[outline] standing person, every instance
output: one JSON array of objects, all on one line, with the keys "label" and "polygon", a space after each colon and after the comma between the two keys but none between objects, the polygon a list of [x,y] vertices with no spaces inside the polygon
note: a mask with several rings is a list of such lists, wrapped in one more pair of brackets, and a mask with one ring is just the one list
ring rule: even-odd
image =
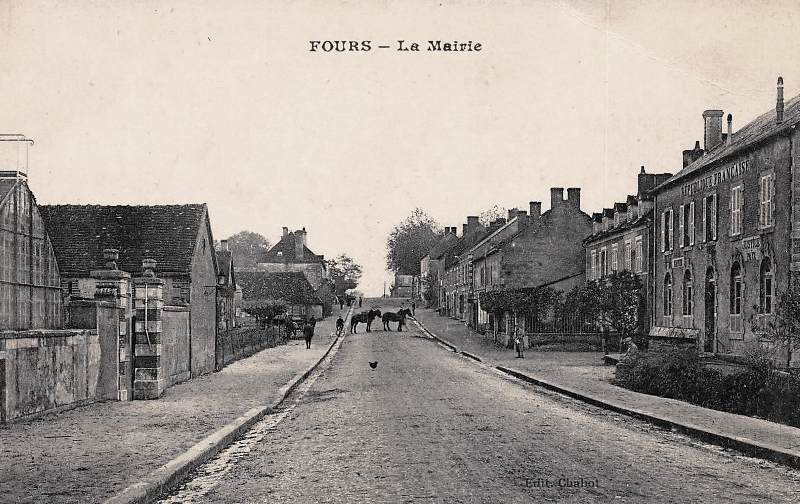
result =
[{"label": "standing person", "polygon": [[344,303],[342,298],[340,296],[339,300],[340,308],[340,312],[343,308]]},{"label": "standing person", "polygon": [[362,306],[362,299],[360,296],[358,299],[358,305],[360,309]]},{"label": "standing person", "polygon": [[314,332],[314,328],[313,324],[311,320],[306,320],[303,330],[304,337],[306,344],[306,348],[309,349],[311,348],[311,341],[313,337]]},{"label": "standing person", "polygon": [[340,315],[337,319],[336,322],[336,329],[337,335],[341,335],[344,328],[344,321]]},{"label": "standing person", "polygon": [[412,316],[415,316],[415,302],[412,302],[411,304]]},{"label": "standing person", "polygon": [[517,352],[517,358],[524,358],[524,342],[522,337],[519,333],[519,328],[515,325],[515,335],[514,342],[515,348]]}]

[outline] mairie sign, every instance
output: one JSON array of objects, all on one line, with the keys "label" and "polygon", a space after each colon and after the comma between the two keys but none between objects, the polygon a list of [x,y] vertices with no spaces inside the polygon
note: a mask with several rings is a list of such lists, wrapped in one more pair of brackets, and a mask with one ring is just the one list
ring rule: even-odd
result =
[{"label": "mairie sign", "polygon": [[714,172],[704,177],[682,186],[682,195],[687,196],[704,191],[726,181],[735,179],[742,176],[750,170],[751,166],[752,160],[743,160]]}]

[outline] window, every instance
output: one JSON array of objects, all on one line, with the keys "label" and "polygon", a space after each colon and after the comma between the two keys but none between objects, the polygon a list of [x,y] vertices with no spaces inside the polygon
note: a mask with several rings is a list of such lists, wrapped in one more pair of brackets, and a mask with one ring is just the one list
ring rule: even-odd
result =
[{"label": "window", "polygon": [[695,206],[694,202],[691,202],[688,207],[688,225],[686,226],[687,230],[688,238],[686,245],[694,245],[695,241]]},{"label": "window", "polygon": [[607,251],[605,247],[602,247],[600,253],[600,278],[608,274],[608,268]]},{"label": "window", "polygon": [[774,277],[771,265],[771,260],[768,258],[764,258],[761,264],[760,275],[760,285],[759,308],[759,313],[766,315],[772,314],[774,293],[773,289],[774,283]]},{"label": "window", "polygon": [[671,325],[673,303],[673,299],[672,284],[671,276],[668,272],[665,276],[663,287],[663,309],[664,321],[665,325]]},{"label": "window", "polygon": [[681,248],[688,244],[688,224],[687,219],[688,213],[688,209],[686,205],[680,205],[679,210],[678,234],[679,240],[679,247]]},{"label": "window", "polygon": [[774,173],[769,173],[760,177],[759,199],[760,203],[759,210],[759,224],[761,228],[771,227],[774,223]]},{"label": "window", "polygon": [[613,244],[612,246],[611,265],[611,271],[614,272],[618,271],[618,248],[617,244]]},{"label": "window", "polygon": [[661,233],[661,250],[664,252],[672,250],[673,246],[673,212],[671,208],[662,212]]},{"label": "window", "polygon": [[708,242],[717,240],[717,195],[713,194],[703,198],[703,241]]},{"label": "window", "polygon": [[738,262],[735,261],[731,269],[730,292],[730,329],[732,332],[743,333],[742,316],[742,299],[743,289],[741,269]]},{"label": "window", "polygon": [[736,236],[742,234],[743,220],[743,191],[742,185],[738,185],[731,188],[731,196],[730,207],[731,213],[730,236]]},{"label": "window", "polygon": [[632,260],[634,267],[635,272],[640,273],[643,271],[643,246],[642,237],[640,236],[635,238],[635,246],[633,250],[635,256]]},{"label": "window", "polygon": [[590,264],[591,270],[590,280],[594,280],[598,278],[597,273],[597,251],[592,249],[591,254],[591,262]]},{"label": "window", "polygon": [[691,317],[693,314],[694,303],[693,305],[693,285],[691,271],[687,269],[684,273],[682,295],[683,293],[682,306],[682,314],[686,317]]},{"label": "window", "polygon": [[631,240],[626,240],[624,246],[625,270],[632,271],[632,263],[633,265],[632,257],[633,249],[632,251]]}]

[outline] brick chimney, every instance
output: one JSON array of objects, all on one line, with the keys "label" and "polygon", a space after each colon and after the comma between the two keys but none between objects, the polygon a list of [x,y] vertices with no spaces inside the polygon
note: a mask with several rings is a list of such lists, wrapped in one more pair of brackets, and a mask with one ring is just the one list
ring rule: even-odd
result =
[{"label": "brick chimney", "polygon": [[704,149],[706,153],[712,150],[722,142],[722,122],[723,110],[707,110],[703,112],[704,124]]},{"label": "brick chimney", "polygon": [[732,131],[732,114],[729,113],[727,116],[727,128],[726,145],[730,145],[732,142],[732,138],[733,134]]},{"label": "brick chimney", "polygon": [[783,84],[783,80],[781,76],[778,77],[777,86],[776,113],[776,122],[781,123],[784,119],[784,105]]},{"label": "brick chimney", "polygon": [[704,149],[700,148],[699,141],[696,141],[695,145],[693,149],[685,150],[683,152],[683,167],[686,167],[698,159],[704,154]]},{"label": "brick chimney", "polygon": [[229,250],[228,245],[228,240],[226,239],[224,239],[220,241],[220,247],[222,251],[227,251]]},{"label": "brick chimney", "polygon": [[282,229],[282,237],[286,237],[288,234],[288,227],[285,227],[285,225]]},{"label": "brick chimney", "polygon": [[550,188],[551,196],[551,209],[555,208],[563,202],[563,188],[557,188]]},{"label": "brick chimney", "polygon": [[580,196],[581,188],[567,188],[567,201],[575,208],[579,210],[580,208]]},{"label": "brick chimney", "polygon": [[294,232],[295,242],[295,255],[297,259],[304,259],[304,253],[306,241],[306,232],[305,228],[303,228]]},{"label": "brick chimney", "polygon": [[593,230],[593,234],[596,234],[602,231],[602,227],[603,217],[602,213],[592,213]]},{"label": "brick chimney", "polygon": [[470,231],[476,228],[480,225],[479,216],[468,216],[467,219],[467,227]]},{"label": "brick chimney", "polygon": [[506,220],[510,221],[515,218],[517,217],[519,211],[517,208],[513,208],[508,210],[508,219]]},{"label": "brick chimney", "polygon": [[531,201],[529,204],[529,208],[530,222],[532,223],[537,221],[541,216],[541,202],[537,201]]}]

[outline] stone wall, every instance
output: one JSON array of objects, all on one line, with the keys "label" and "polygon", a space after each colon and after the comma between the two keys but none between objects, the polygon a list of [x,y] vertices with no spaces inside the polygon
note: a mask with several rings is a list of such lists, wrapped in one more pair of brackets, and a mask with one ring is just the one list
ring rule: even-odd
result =
[{"label": "stone wall", "polygon": [[190,303],[191,313],[190,321],[191,341],[191,376],[197,376],[213,372],[215,367],[215,344],[217,328],[216,298],[217,278],[215,268],[213,243],[210,243],[210,233],[199,233],[192,262]]},{"label": "stone wall", "polygon": [[109,377],[108,373],[101,372],[102,358],[100,339],[97,331],[81,330],[36,330],[15,332],[9,331],[0,333],[0,423],[33,416],[94,401],[102,398],[102,391],[108,391],[114,384],[105,383]]},{"label": "stone wall", "polygon": [[167,387],[187,380],[191,377],[189,348],[190,344],[189,319],[189,308],[184,306],[164,306],[162,314],[162,350],[161,357],[162,373],[165,378]]}]

